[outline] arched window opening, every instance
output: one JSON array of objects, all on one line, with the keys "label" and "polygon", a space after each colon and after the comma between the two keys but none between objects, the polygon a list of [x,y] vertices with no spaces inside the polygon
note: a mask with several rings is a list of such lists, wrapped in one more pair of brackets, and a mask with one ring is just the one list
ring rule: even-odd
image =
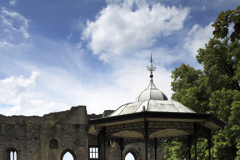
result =
[{"label": "arched window opening", "polygon": [[74,160],[74,159],[71,153],[70,152],[66,152],[63,157],[63,160]]},{"label": "arched window opening", "polygon": [[129,148],[123,152],[123,159],[126,160],[142,160],[140,155],[139,150],[138,152],[135,148],[131,147]]},{"label": "arched window opening", "polygon": [[135,160],[134,156],[129,152],[126,156],[125,159],[126,160]]},{"label": "arched window opening", "polygon": [[16,149],[10,148],[8,149],[7,150],[7,156],[6,160],[18,160],[18,155]]},{"label": "arched window opening", "polygon": [[50,139],[49,148],[52,149],[58,149],[58,141],[56,139],[52,139],[51,141]]},{"label": "arched window opening", "polygon": [[60,155],[60,160],[78,160],[78,159],[75,152],[71,149],[69,148],[67,148],[63,150]]}]

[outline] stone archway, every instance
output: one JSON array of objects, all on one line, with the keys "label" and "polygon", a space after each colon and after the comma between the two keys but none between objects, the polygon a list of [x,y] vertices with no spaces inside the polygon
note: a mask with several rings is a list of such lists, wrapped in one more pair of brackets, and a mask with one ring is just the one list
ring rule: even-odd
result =
[{"label": "stone archway", "polygon": [[131,147],[129,148],[125,151],[124,150],[123,156],[123,160],[125,160],[126,155],[129,153],[131,153],[133,156],[135,160],[142,160],[140,154],[139,153],[135,148]]},{"label": "stone archway", "polygon": [[63,156],[68,152],[71,153],[72,157],[73,155],[74,160],[78,160],[78,159],[75,152],[69,148],[67,148],[63,150],[60,155],[60,160],[63,160]]}]

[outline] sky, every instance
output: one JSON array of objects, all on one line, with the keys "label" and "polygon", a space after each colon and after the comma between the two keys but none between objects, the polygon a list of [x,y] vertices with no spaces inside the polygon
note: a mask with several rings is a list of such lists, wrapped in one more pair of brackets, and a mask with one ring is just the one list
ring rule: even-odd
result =
[{"label": "sky", "polygon": [[47,113],[68,110],[73,106],[86,105],[88,114],[94,113],[99,114],[108,109],[114,110],[125,103],[134,102],[139,94],[148,86],[150,78],[146,67],[150,65],[149,59],[152,53],[153,59],[153,65],[157,67],[153,78],[156,86],[171,99],[172,92],[171,87],[171,72],[183,63],[188,64],[196,69],[201,69],[202,65],[198,64],[195,57],[199,48],[203,48],[212,36],[213,27],[211,25],[221,11],[233,10],[240,4],[235,0],[193,0],[189,1],[183,0],[83,0],[79,1],[73,0],[68,1],[64,0],[0,0],[0,7],[0,113],[7,116],[16,115],[23,115],[27,116],[36,115],[42,116]]},{"label": "sky", "polygon": [[212,36],[213,27],[211,25],[221,11],[233,10],[240,4],[235,0],[200,0],[194,0],[190,1],[182,0],[171,1],[167,0],[90,0],[73,1],[59,0],[55,1],[43,0],[0,0],[0,113],[7,116],[16,115],[37,115],[41,116],[47,113],[68,110],[73,106],[86,105],[88,114],[94,113],[99,114],[108,109],[114,110],[125,103],[134,102],[139,94],[148,86],[150,78],[146,67],[150,65],[149,59],[152,53],[153,59],[153,65],[157,67],[153,78],[156,86],[171,99],[172,92],[171,87],[171,72],[183,63],[188,64],[196,69],[201,69],[202,65],[198,64],[195,57],[199,48],[203,48]]}]

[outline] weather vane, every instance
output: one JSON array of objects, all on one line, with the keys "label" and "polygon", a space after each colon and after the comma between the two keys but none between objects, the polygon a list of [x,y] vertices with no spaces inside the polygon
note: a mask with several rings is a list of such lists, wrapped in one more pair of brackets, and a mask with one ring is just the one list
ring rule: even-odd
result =
[{"label": "weather vane", "polygon": [[156,67],[152,65],[153,60],[152,59],[152,53],[150,59],[151,64],[150,68],[149,66],[147,66],[147,70],[150,71],[150,77],[152,80],[153,76],[152,72],[156,70]]}]

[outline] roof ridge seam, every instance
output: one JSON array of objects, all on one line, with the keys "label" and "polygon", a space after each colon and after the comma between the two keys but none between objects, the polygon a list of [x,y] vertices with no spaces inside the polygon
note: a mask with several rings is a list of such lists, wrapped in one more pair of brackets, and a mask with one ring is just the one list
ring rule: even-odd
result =
[{"label": "roof ridge seam", "polygon": [[[149,101],[152,99],[148,99],[148,101],[147,108],[149,105]],[[146,110],[147,112],[147,109]]]},{"label": "roof ridge seam", "polygon": [[126,105],[119,114],[120,115],[123,111],[130,103],[126,104]]},{"label": "roof ridge seam", "polygon": [[124,104],[117,108],[114,112],[107,116],[108,117],[110,117],[112,115],[119,109],[125,105],[127,106],[129,104],[134,102],[131,102],[129,103]]},{"label": "roof ridge seam", "polygon": [[172,101],[171,102],[177,111],[180,112]]},{"label": "roof ridge seam", "polygon": [[134,113],[136,113],[136,112],[139,108],[143,102],[146,102],[144,101],[143,100],[135,111]]}]

